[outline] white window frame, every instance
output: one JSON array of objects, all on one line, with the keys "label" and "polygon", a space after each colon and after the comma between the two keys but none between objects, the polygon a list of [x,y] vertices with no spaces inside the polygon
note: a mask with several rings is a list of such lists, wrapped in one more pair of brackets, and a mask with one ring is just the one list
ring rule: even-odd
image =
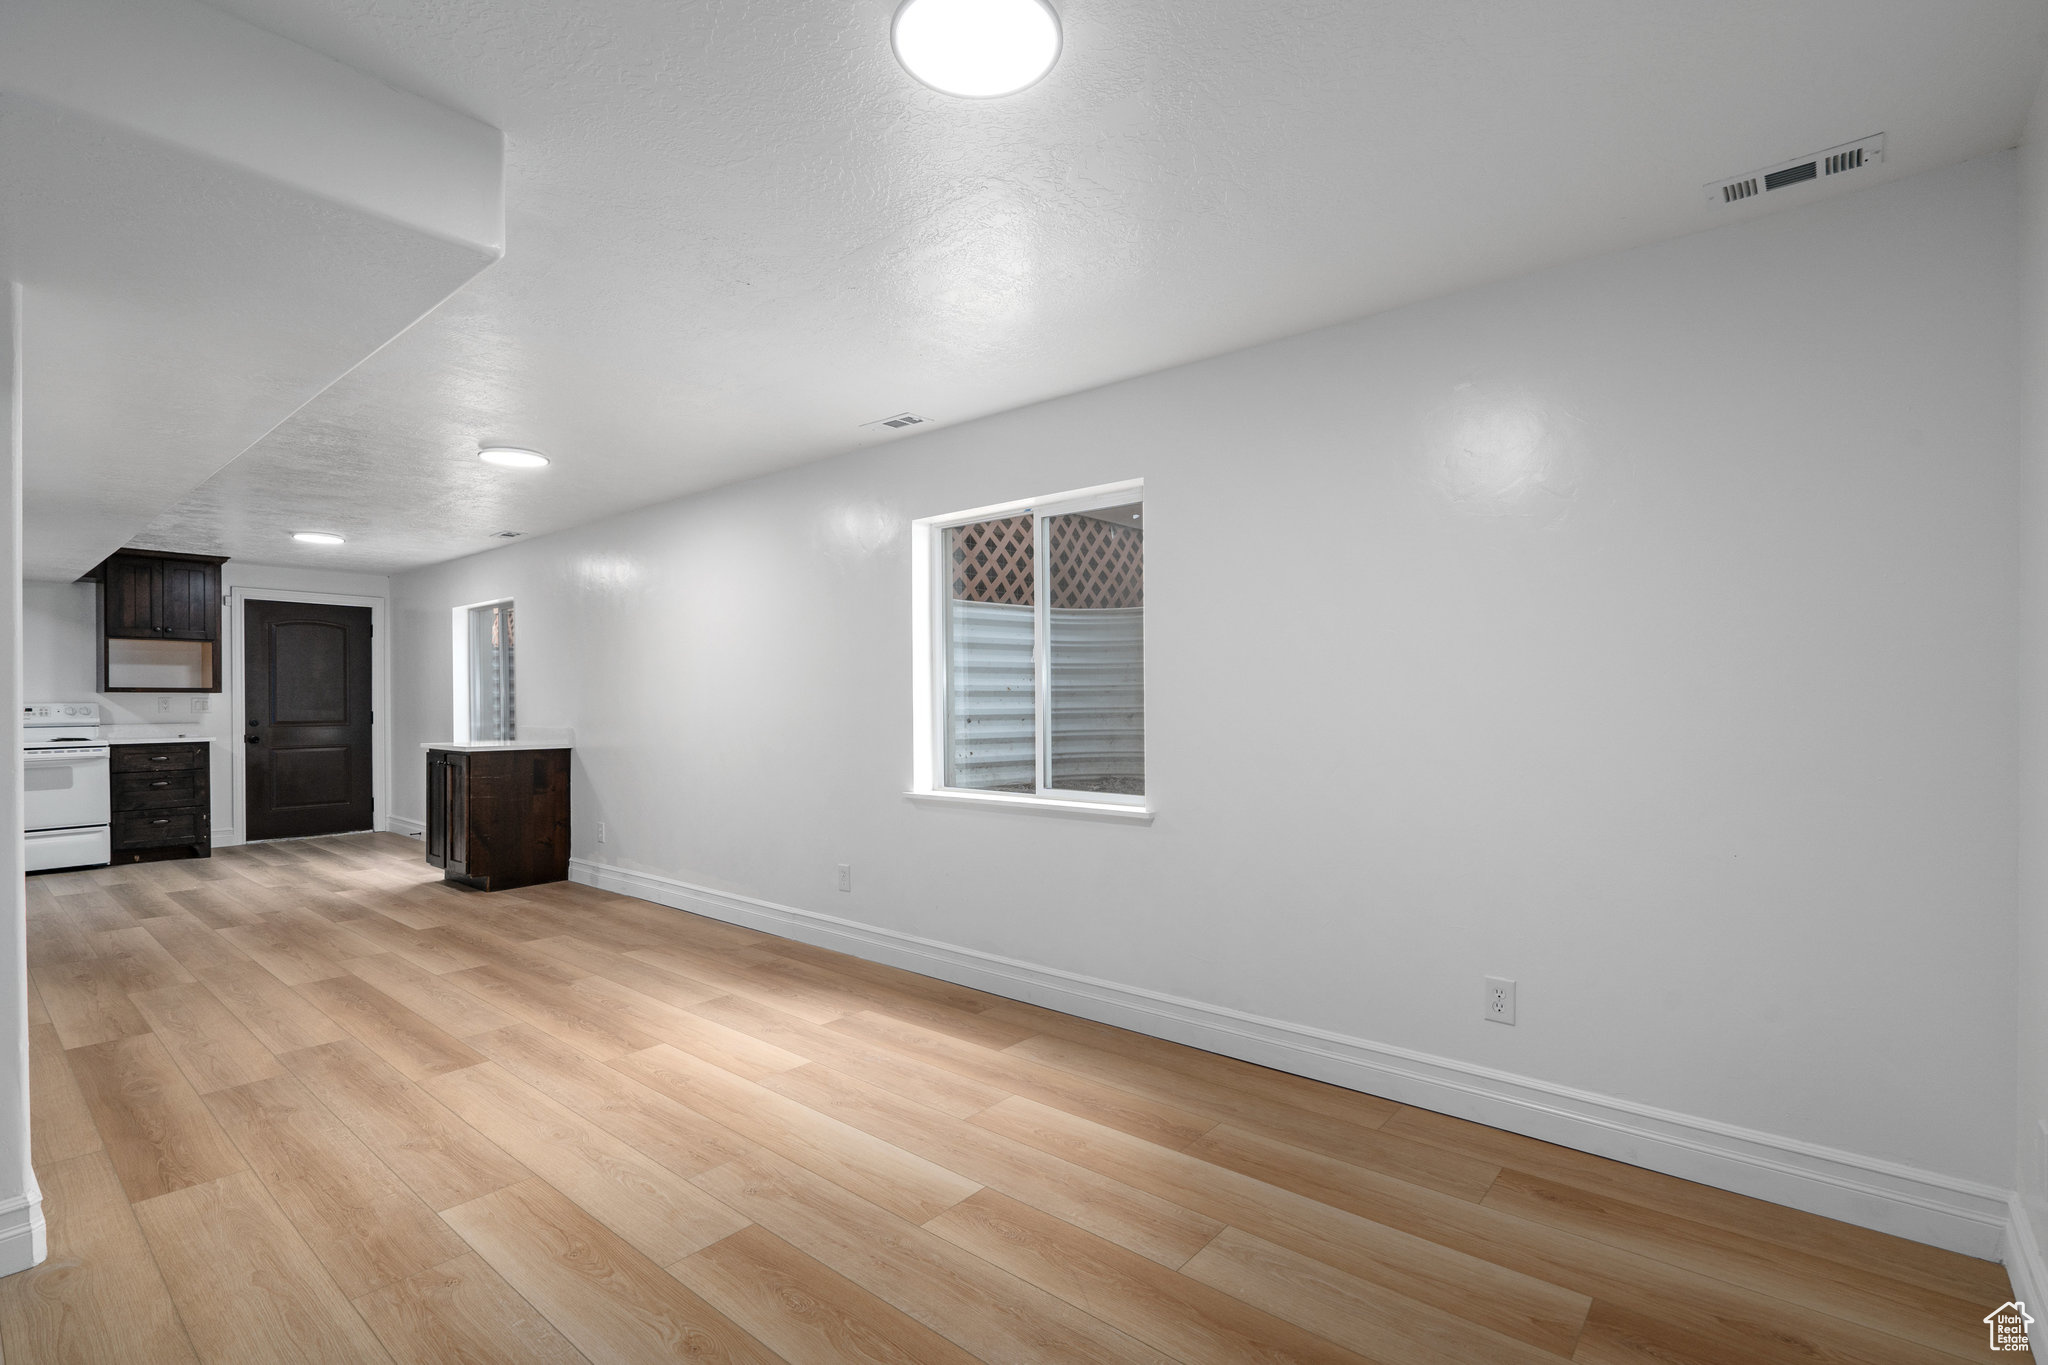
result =
[{"label": "white window frame", "polygon": [[471,660],[469,654],[468,613],[476,608],[499,605],[516,606],[515,599],[509,596],[501,596],[451,608],[453,695],[453,712],[452,737],[457,744],[471,743],[470,684]]},{"label": "white window frame", "polygon": [[[1145,796],[1073,791],[1048,787],[1050,707],[1050,568],[1048,518],[1144,500],[1144,481],[1135,479],[913,520],[911,528],[913,728],[912,782],[907,795],[916,800],[973,804],[1150,824],[1153,812],[1151,779],[1148,768]],[[1029,794],[948,787],[944,785],[947,605],[951,594],[940,590],[949,583],[948,532],[963,525],[1024,514],[1033,514],[1034,608],[1033,649],[1036,791]]]}]

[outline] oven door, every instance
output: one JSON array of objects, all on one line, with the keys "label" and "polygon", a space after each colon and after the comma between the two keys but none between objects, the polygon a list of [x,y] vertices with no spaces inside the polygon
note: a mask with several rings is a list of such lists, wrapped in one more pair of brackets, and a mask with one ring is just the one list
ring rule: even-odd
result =
[{"label": "oven door", "polygon": [[110,790],[108,750],[104,745],[84,748],[24,749],[24,827],[27,832],[106,826],[110,819]]}]

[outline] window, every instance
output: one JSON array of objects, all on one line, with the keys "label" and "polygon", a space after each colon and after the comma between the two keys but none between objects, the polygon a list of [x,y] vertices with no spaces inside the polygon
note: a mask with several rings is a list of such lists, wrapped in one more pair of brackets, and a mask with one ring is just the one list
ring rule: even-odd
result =
[{"label": "window", "polygon": [[928,613],[921,633],[919,789],[1143,808],[1145,796],[1142,485],[1131,483],[919,522],[925,568],[916,586],[921,612]]},{"label": "window", "polygon": [[458,659],[465,663],[457,679],[457,736],[465,734],[470,742],[509,741],[516,739],[514,668],[514,606],[509,600],[456,609]]}]

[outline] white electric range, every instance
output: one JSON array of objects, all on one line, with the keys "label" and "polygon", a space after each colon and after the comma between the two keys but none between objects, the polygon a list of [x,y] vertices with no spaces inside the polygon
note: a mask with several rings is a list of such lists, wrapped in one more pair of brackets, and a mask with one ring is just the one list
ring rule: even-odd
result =
[{"label": "white electric range", "polygon": [[100,736],[100,709],[96,703],[50,702],[24,706],[22,738],[24,773],[23,794],[26,870],[33,871],[109,864],[111,855],[109,749]]}]

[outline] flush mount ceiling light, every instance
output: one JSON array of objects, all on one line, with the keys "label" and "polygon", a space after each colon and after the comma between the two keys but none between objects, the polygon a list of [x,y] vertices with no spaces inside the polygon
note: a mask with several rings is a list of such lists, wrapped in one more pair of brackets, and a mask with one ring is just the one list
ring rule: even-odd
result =
[{"label": "flush mount ceiling light", "polygon": [[344,543],[344,538],[339,534],[317,531],[298,531],[293,534],[293,540],[305,543],[321,545],[339,545]]},{"label": "flush mount ceiling light", "polygon": [[495,465],[514,468],[539,468],[550,464],[549,459],[540,453],[528,449],[505,447],[488,447],[479,451],[479,458],[485,462]]},{"label": "flush mount ceiling light", "polygon": [[1019,92],[1040,80],[1056,62],[1061,48],[1061,28],[1056,14],[1045,0],[906,0],[897,11],[892,28],[892,42],[900,63],[918,80],[942,93],[975,98],[991,98]]}]

